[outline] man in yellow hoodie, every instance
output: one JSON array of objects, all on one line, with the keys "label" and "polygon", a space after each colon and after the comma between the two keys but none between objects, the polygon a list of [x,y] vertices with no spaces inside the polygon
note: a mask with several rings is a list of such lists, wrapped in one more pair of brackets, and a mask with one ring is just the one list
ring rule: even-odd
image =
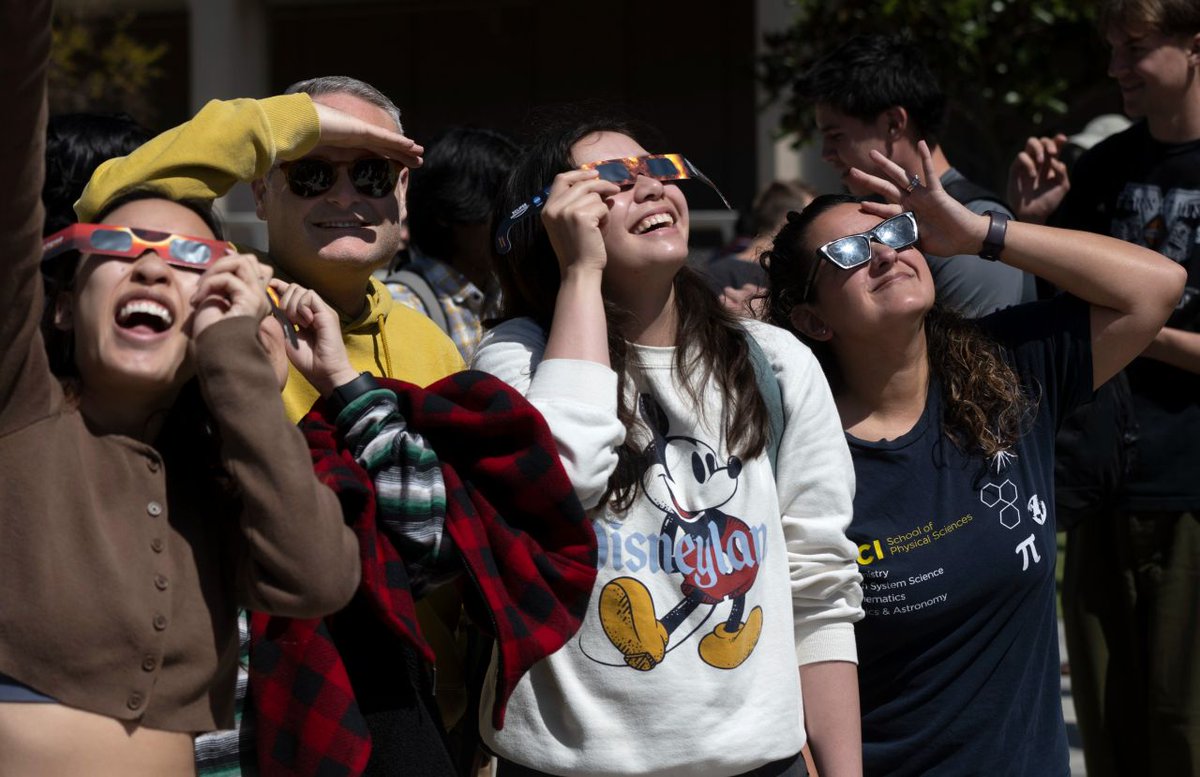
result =
[{"label": "man in yellow hoodie", "polygon": [[[346,346],[355,369],[424,386],[464,367],[453,342],[429,319],[392,301],[389,291],[371,275],[390,261],[400,247],[409,165],[419,164],[422,148],[403,136],[398,109],[383,93],[356,79],[334,76],[298,82],[279,97],[209,102],[192,120],[158,136],[129,156],[109,161],[96,172],[75,208],[81,221],[90,221],[130,190],[152,189],[174,199],[191,197],[208,201],[225,193],[238,181],[252,182],[259,217],[266,221],[270,245],[269,258],[280,276],[313,289],[339,312]],[[291,420],[300,420],[319,393],[292,367],[283,397]]]}]

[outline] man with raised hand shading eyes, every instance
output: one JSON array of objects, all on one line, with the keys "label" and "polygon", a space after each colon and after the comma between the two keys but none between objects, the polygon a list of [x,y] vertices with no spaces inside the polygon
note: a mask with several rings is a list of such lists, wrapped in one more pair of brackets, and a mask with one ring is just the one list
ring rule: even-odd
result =
[{"label": "man with raised hand shading eyes", "polygon": [[[420,163],[422,148],[402,135],[399,110],[387,97],[370,85],[349,77],[331,76],[297,82],[282,96],[257,100],[212,101],[190,121],[158,136],[135,153],[101,166],[76,207],[83,219],[121,192],[136,187],[207,199],[225,194],[237,181],[252,181],[258,214],[267,224],[270,260],[281,278],[293,279],[315,290],[339,312],[346,346],[356,370],[425,385],[464,367],[452,342],[425,318],[392,303],[389,293],[370,274],[390,261],[400,245],[409,167]],[[293,421],[304,415],[318,396],[318,392],[293,369],[284,393],[285,407]]]}]

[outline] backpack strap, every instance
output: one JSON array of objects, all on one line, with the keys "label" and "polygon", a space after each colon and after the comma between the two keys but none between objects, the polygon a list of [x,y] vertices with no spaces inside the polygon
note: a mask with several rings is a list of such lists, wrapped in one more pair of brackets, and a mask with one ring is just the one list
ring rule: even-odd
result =
[{"label": "backpack strap", "polygon": [[403,285],[412,291],[420,300],[426,311],[427,316],[435,322],[443,331],[449,334],[449,326],[448,321],[432,287],[424,277],[414,271],[406,269],[399,269],[393,271],[384,278],[384,283],[395,283]]},{"label": "backpack strap", "polygon": [[785,423],[782,392],[769,361],[761,347],[749,331],[742,330],[749,350],[748,354],[754,370],[758,390],[766,406],[768,417],[768,432],[767,451],[773,472],[777,470],[778,453]]}]

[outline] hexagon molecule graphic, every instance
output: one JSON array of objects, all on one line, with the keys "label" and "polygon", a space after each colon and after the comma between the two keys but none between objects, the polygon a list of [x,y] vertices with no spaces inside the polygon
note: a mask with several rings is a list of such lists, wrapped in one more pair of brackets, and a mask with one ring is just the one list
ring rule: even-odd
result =
[{"label": "hexagon molecule graphic", "polygon": [[1005,528],[1012,529],[1019,525],[1021,518],[1019,508],[1015,505],[1018,493],[1016,486],[1011,481],[1006,479],[1002,484],[989,483],[982,488],[980,492],[981,503],[989,507],[995,507],[1002,504],[999,511],[1000,521]]}]

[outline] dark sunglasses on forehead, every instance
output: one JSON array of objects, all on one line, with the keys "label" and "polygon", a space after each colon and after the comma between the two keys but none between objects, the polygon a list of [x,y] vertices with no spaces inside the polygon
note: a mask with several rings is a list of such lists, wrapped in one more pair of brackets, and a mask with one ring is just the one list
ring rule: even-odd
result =
[{"label": "dark sunglasses on forehead", "polygon": [[[634,185],[640,175],[666,182],[690,179],[698,180],[709,186],[728,208],[732,208],[728,201],[712,181],[693,164],[680,154],[671,153],[612,159],[586,163],[577,168],[583,170],[596,170],[601,179],[623,187]],[[539,193],[513,210],[498,226],[495,239],[497,252],[504,255],[511,250],[510,234],[513,227],[527,216],[540,210],[549,195],[550,187],[548,186]]]},{"label": "dark sunglasses on forehead", "polygon": [[822,258],[842,269],[849,270],[869,262],[872,257],[871,242],[877,242],[898,251],[914,245],[918,240],[918,226],[913,212],[905,212],[881,222],[870,231],[841,237],[819,247],[816,252],[818,261],[813,262],[800,298],[804,302],[808,301]]},{"label": "dark sunglasses on forehead", "polygon": [[130,227],[99,224],[74,224],[45,238],[43,242],[43,262],[68,251],[128,258],[136,258],[151,250],[170,265],[201,272],[219,258],[235,251],[233,244],[222,241]]},{"label": "dark sunglasses on forehead", "polygon": [[368,157],[340,162],[336,162],[318,157],[308,157],[279,164],[284,174],[290,191],[298,197],[313,198],[328,192],[335,184],[339,170],[347,169],[352,187],[363,196],[375,199],[384,197],[393,193],[399,180],[401,164],[382,157]]}]

